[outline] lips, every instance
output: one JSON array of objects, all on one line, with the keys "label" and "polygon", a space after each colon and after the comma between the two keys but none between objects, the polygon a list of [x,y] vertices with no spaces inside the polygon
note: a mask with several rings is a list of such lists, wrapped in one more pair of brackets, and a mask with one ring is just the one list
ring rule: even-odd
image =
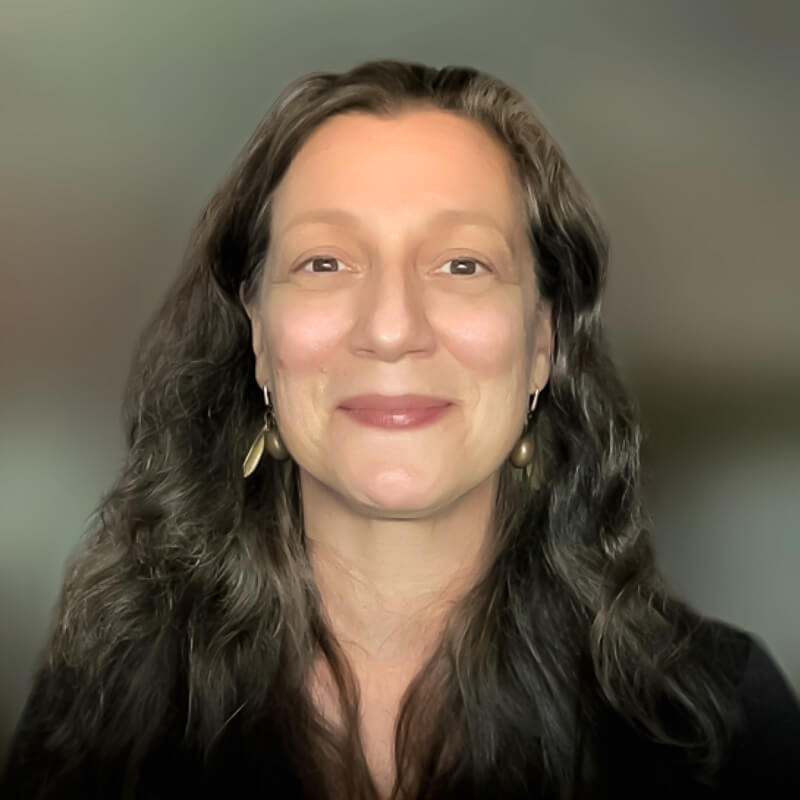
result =
[{"label": "lips", "polygon": [[388,412],[400,412],[414,409],[437,408],[450,405],[450,401],[444,398],[427,395],[412,394],[394,395],[366,394],[348,398],[340,404],[342,408],[349,409],[372,410]]}]

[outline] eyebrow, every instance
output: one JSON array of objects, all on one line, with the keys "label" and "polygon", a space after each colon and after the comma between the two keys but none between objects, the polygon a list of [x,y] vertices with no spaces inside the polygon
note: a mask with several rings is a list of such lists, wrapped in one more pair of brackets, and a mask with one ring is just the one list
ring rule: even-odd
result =
[{"label": "eyebrow", "polygon": [[[442,209],[436,213],[429,219],[427,224],[432,227],[439,225],[476,225],[490,228],[501,236],[511,255],[513,260],[516,256],[516,251],[510,239],[491,214],[481,211],[465,209]],[[330,208],[322,208],[308,210],[297,215],[279,232],[281,235],[299,225],[318,222],[356,227],[360,227],[364,224],[359,216],[344,209]]]}]

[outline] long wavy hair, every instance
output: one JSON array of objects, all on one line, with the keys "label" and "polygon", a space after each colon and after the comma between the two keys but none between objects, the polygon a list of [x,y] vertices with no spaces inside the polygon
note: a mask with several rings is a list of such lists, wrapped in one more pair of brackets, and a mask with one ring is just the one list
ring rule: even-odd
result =
[{"label": "long wavy hair", "polygon": [[[553,310],[554,344],[550,382],[540,396],[534,424],[535,464],[521,471],[503,464],[492,520],[494,552],[485,572],[449,616],[438,647],[412,681],[401,704],[395,737],[398,799],[468,796],[570,796],[601,767],[597,727],[607,709],[647,740],[686,752],[702,780],[710,780],[724,753],[728,731],[723,685],[693,645],[706,623],[686,605],[670,595],[657,572],[640,500],[640,434],[635,412],[604,345],[599,308],[608,254],[607,239],[558,147],[520,93],[479,70],[384,60],[365,63],[345,73],[313,73],[291,84],[274,103],[198,221],[180,273],[140,339],[125,392],[124,418],[127,452],[119,477],[100,505],[82,547],[70,564],[42,671],[69,677],[73,693],[53,724],[49,742],[65,751],[64,763],[75,770],[93,747],[125,755],[130,780],[168,729],[178,731],[182,745],[211,763],[227,741],[245,742],[266,729],[308,797],[377,798],[359,738],[357,681],[325,622],[306,549],[297,464],[266,459],[250,479],[242,480],[242,456],[263,423],[263,397],[255,382],[249,323],[242,304],[256,292],[269,245],[272,194],[307,136],[331,116],[355,110],[389,118],[411,108],[437,108],[479,123],[506,149],[516,167],[538,288]],[[338,687],[345,726],[335,729],[324,721],[307,694],[309,670],[318,657],[326,659]]]}]

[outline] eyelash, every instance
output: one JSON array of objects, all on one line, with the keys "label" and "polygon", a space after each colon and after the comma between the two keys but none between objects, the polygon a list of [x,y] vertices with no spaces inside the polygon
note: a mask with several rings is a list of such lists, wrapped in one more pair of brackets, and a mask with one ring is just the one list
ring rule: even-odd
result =
[{"label": "eyelash", "polygon": [[[316,260],[331,261],[342,262],[338,257],[322,255],[315,255],[304,260],[294,271],[296,272],[305,271],[303,267]],[[446,261],[445,264],[453,262],[457,262],[461,261],[472,262],[484,268],[487,272],[491,272],[490,267],[481,260],[466,256],[456,256]],[[339,274],[331,271],[317,273],[309,272],[306,274]],[[477,275],[467,275],[461,277],[477,277]]]}]

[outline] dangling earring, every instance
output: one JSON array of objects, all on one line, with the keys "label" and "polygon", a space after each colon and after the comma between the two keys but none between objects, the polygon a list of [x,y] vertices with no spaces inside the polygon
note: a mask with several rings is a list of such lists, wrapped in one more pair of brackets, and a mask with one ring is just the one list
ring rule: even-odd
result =
[{"label": "dangling earring", "polygon": [[274,459],[281,461],[286,459],[290,455],[277,429],[277,425],[269,398],[268,390],[265,385],[264,394],[266,406],[264,426],[251,445],[243,462],[243,476],[246,478],[250,476],[259,464],[265,448]]},{"label": "dangling earring", "polygon": [[527,430],[533,415],[539,395],[539,389],[537,389],[532,400],[526,423],[526,431],[518,440],[514,446],[509,457],[511,462],[514,467],[521,469],[529,465],[533,459],[534,451],[534,442],[532,433]]}]

